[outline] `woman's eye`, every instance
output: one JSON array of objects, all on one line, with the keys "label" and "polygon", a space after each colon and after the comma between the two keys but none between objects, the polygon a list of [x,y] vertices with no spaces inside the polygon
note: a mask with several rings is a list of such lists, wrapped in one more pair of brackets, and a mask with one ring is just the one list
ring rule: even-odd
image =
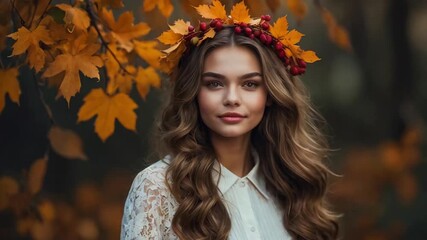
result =
[{"label": "woman's eye", "polygon": [[210,81],[208,82],[207,82],[206,86],[210,87],[211,88],[216,88],[221,86],[221,83],[217,81]]},{"label": "woman's eye", "polygon": [[258,85],[258,83],[250,81],[248,83],[247,81],[244,85],[245,87],[252,88],[256,88]]}]

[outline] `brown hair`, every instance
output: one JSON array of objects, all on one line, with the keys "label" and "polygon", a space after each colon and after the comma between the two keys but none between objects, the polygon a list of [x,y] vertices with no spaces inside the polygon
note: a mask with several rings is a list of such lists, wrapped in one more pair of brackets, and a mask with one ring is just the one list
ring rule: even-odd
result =
[{"label": "brown hair", "polygon": [[179,205],[172,221],[173,230],[180,239],[227,239],[231,228],[231,220],[218,192],[216,183],[210,178],[216,157],[209,141],[208,129],[203,123],[198,113],[197,96],[199,90],[204,61],[208,53],[217,47],[234,45],[246,47],[253,51],[259,59],[265,84],[271,104],[266,107],[262,122],[252,131],[251,140],[260,157],[260,168],[266,180],[268,190],[276,197],[284,212],[283,225],[294,239],[336,239],[338,232],[337,216],[328,210],[325,198],[327,190],[327,179],[330,172],[322,162],[329,150],[325,137],[320,130],[320,123],[324,123],[323,119],[311,106],[305,87],[298,78],[289,76],[285,68],[273,51],[258,41],[234,33],[231,27],[218,32],[213,39],[207,40],[184,56],[171,76],[171,93],[169,101],[164,110],[159,128],[160,140],[165,146],[168,153],[172,155],[172,160],[166,174],[166,183]]}]

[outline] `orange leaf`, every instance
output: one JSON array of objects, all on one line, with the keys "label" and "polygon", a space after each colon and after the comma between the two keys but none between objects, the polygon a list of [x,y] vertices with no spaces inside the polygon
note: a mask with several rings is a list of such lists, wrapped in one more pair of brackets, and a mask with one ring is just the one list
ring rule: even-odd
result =
[{"label": "orange leaf", "polygon": [[103,90],[98,88],[99,89],[92,89],[90,93],[84,98],[84,103],[78,113],[78,122],[86,121],[97,115],[95,122],[95,131],[104,142],[114,131],[116,118],[126,129],[135,131],[136,127],[136,115],[133,110],[137,108],[137,104],[127,95],[123,93],[119,93],[113,96],[107,96]]},{"label": "orange leaf", "polygon": [[157,4],[158,9],[161,11],[162,15],[166,17],[167,18],[170,16],[174,8],[170,1],[171,0],[144,0],[143,9],[146,12],[152,11],[155,7]]},{"label": "orange leaf", "polygon": [[270,31],[274,37],[280,40],[284,38],[288,32],[288,22],[286,16],[285,16],[278,19],[277,20],[270,28]]},{"label": "orange leaf", "polygon": [[321,59],[316,55],[317,54],[313,51],[303,51],[301,55],[301,60],[302,58],[305,62],[310,63],[312,63],[317,61]]},{"label": "orange leaf", "polygon": [[179,19],[174,22],[174,25],[169,25],[170,29],[175,33],[182,35],[185,35],[189,33],[188,28],[190,26],[190,22],[185,22],[184,20],[180,19]]},{"label": "orange leaf", "polygon": [[9,205],[10,199],[11,196],[17,194],[19,190],[19,186],[15,179],[12,178],[7,176],[3,176],[1,177],[0,178],[0,210],[6,209]]},{"label": "orange leaf", "polygon": [[10,94],[9,95],[10,100],[18,104],[19,104],[19,99],[21,92],[19,84],[17,77],[18,77],[19,73],[17,68],[12,68],[8,69],[0,69],[0,114],[3,110],[5,105],[6,94]]},{"label": "orange leaf", "polygon": [[222,19],[226,19],[227,17],[226,13],[225,6],[221,4],[222,3],[218,0],[213,0],[211,4],[213,5],[200,5],[197,7],[195,7],[198,12],[203,18],[208,19],[215,19],[217,18]]},{"label": "orange leaf", "polygon": [[36,160],[31,166],[28,173],[28,182],[27,180],[29,192],[32,194],[36,194],[37,193],[41,190],[46,171],[47,167],[47,163],[48,159],[47,156],[43,156],[45,157]]},{"label": "orange leaf", "polygon": [[289,43],[291,44],[295,44],[299,43],[301,39],[301,38],[305,35],[301,33],[296,30],[291,30],[287,35],[286,33],[286,38]]},{"label": "orange leaf", "polygon": [[166,54],[168,54],[168,56],[163,55],[160,60],[160,69],[165,72],[167,73],[171,73],[172,68],[177,65],[183,52],[186,50],[185,43],[184,44],[182,40],[176,44],[165,50],[161,50]]},{"label": "orange leaf", "polygon": [[154,68],[158,68],[160,67],[159,60],[162,54],[159,50],[154,47],[158,46],[156,41],[139,41],[135,40],[134,42],[135,48],[136,53],[144,60],[150,65],[154,67]]},{"label": "orange leaf", "polygon": [[48,135],[49,141],[50,139],[50,144],[55,152],[64,157],[70,159],[76,159],[87,160],[87,156],[83,153],[83,144],[81,138],[74,132],[68,129],[63,129],[57,126],[52,126],[49,131]]},{"label": "orange leaf", "polygon": [[7,35],[16,41],[12,47],[13,49],[11,56],[14,56],[22,54],[27,51],[28,53],[28,60],[30,67],[34,68],[36,72],[39,72],[43,67],[45,63],[45,59],[46,55],[44,51],[40,48],[39,43],[42,42],[47,45],[53,44],[53,40],[50,38],[48,30],[43,25],[39,25],[35,30],[31,31],[24,27],[19,28],[17,32]]},{"label": "orange leaf", "polygon": [[121,47],[125,49],[129,52],[133,50],[133,45],[132,40],[148,34],[151,30],[148,24],[141,22],[135,25],[134,24],[134,17],[131,11],[124,12],[115,22],[114,16],[111,10],[103,8],[100,15],[104,20],[108,26],[112,30],[109,34],[109,41],[117,43]]},{"label": "orange leaf", "polygon": [[169,30],[164,32],[163,32],[157,39],[164,44],[169,45],[173,45],[175,44],[182,39],[182,35],[176,33],[171,30]]},{"label": "orange leaf", "polygon": [[77,7],[73,7],[67,4],[57,4],[56,7],[57,7],[65,12],[64,21],[67,25],[74,25],[78,28],[84,30],[86,30],[90,25],[90,19],[86,11],[83,10]]},{"label": "orange leaf", "polygon": [[66,52],[57,56],[53,62],[49,66],[44,73],[42,77],[51,77],[65,71],[65,75],[60,87],[60,90],[69,104],[70,102],[70,98],[80,91],[81,84],[80,79],[79,72],[82,72],[86,77],[99,79],[99,71],[97,67],[103,66],[103,60],[98,56],[93,56],[101,46],[98,44],[91,44],[85,45],[85,36],[83,35],[75,40],[72,44],[74,51]]},{"label": "orange leaf", "polygon": [[352,46],[347,30],[341,26],[337,23],[334,17],[330,12],[329,10],[323,8],[322,13],[323,19],[325,23],[328,28],[329,36],[330,39],[340,47],[348,51],[352,51]]},{"label": "orange leaf", "polygon": [[232,9],[230,14],[232,18],[235,23],[250,23],[252,19],[249,14],[249,13],[248,9],[243,1],[239,3],[234,5]]},{"label": "orange leaf", "polygon": [[139,66],[137,76],[135,79],[137,85],[137,89],[141,97],[145,99],[149,91],[151,86],[154,87],[159,88],[161,83],[160,77],[158,75],[154,68],[150,67],[144,69],[140,67]]},{"label": "orange leaf", "polygon": [[199,40],[198,45],[200,45],[204,40],[208,38],[212,38],[214,37],[216,33],[214,29],[212,27],[209,31],[204,34],[202,39]]},{"label": "orange leaf", "polygon": [[297,20],[297,21],[301,21],[305,16],[307,12],[307,5],[301,0],[287,0],[287,4],[290,11],[296,16]]},{"label": "orange leaf", "polygon": [[129,94],[132,88],[133,81],[132,81],[136,72],[135,66],[129,65],[124,69],[126,69],[127,73],[121,69],[119,69],[113,77],[110,77],[107,88],[107,92],[110,96],[111,95],[115,93],[118,88],[120,92],[128,94]]}]

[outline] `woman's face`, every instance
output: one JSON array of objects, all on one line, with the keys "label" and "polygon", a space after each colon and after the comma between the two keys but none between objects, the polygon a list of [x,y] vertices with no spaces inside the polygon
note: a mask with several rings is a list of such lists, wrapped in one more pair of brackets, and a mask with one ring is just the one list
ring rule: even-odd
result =
[{"label": "woman's face", "polygon": [[231,138],[249,136],[250,132],[258,125],[263,116],[267,98],[267,92],[262,76],[261,67],[256,55],[247,48],[236,46],[227,46],[218,48],[209,53],[205,59],[201,86],[198,95],[199,110],[201,115],[202,120],[210,130],[212,137],[224,137]]}]

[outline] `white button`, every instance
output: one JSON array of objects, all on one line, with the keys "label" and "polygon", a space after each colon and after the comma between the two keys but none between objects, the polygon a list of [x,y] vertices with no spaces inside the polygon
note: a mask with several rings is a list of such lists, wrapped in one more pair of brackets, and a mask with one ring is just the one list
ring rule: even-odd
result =
[{"label": "white button", "polygon": [[240,187],[243,187],[241,188],[245,187],[245,182],[241,181],[243,182],[240,182]]},{"label": "white button", "polygon": [[250,229],[251,232],[255,232],[256,229],[253,225]]}]

